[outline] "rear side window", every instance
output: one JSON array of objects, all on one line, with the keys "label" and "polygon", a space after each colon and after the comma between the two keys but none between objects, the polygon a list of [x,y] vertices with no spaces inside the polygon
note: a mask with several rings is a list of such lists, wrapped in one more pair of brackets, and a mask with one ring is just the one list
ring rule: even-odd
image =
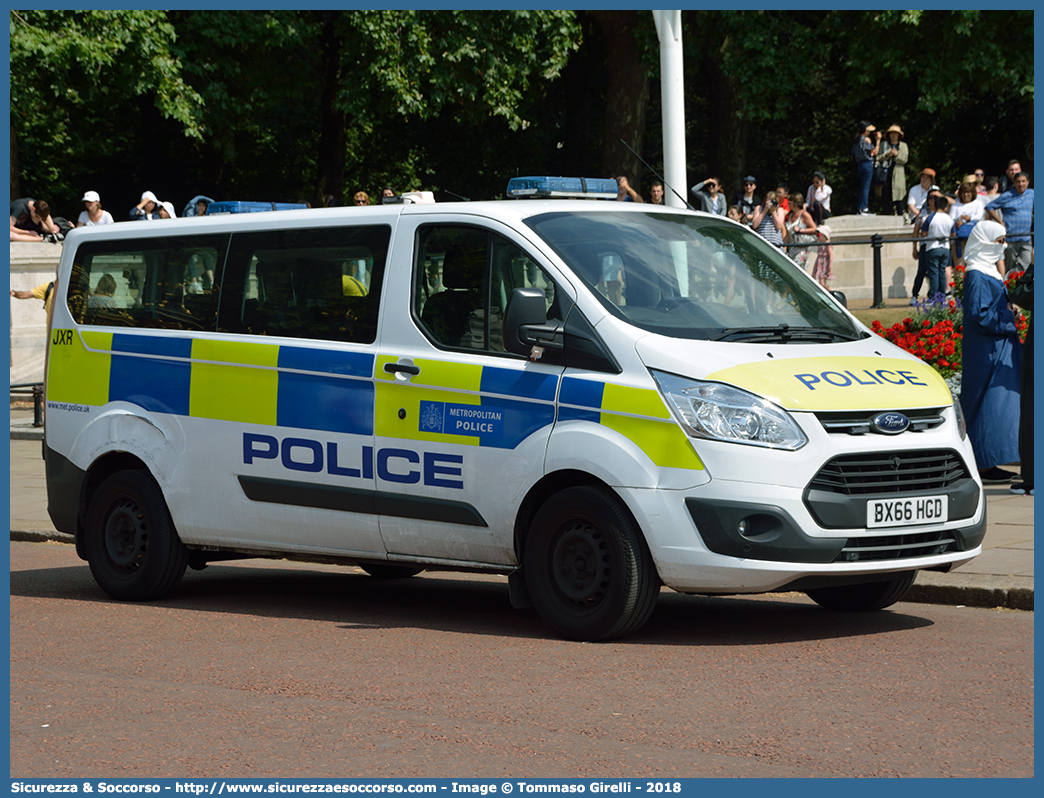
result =
[{"label": "rear side window", "polygon": [[203,331],[215,329],[220,281],[219,273],[225,259],[229,235],[163,237],[86,243],[77,250],[71,272],[67,303],[74,320],[79,324]]},{"label": "rear side window", "polygon": [[375,342],[384,269],[391,233],[390,225],[282,230],[233,235],[222,296],[219,330],[237,333],[365,343]]}]

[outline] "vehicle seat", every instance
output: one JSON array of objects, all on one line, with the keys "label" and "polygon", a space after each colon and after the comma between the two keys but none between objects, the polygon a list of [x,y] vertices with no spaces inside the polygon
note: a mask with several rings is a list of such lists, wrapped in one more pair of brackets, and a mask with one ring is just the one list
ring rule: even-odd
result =
[{"label": "vehicle seat", "polygon": [[481,311],[484,307],[483,275],[485,268],[485,251],[469,247],[448,249],[443,264],[442,280],[445,290],[431,295],[426,301],[420,319],[437,341],[449,346],[464,346],[475,348],[469,329],[469,321],[474,311]]}]

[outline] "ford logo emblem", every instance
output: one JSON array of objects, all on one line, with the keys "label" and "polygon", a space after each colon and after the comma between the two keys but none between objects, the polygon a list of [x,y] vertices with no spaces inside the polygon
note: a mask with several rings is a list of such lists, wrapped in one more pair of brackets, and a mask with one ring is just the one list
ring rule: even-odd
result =
[{"label": "ford logo emblem", "polygon": [[910,419],[903,414],[896,412],[886,412],[878,415],[872,419],[871,424],[873,430],[880,433],[891,435],[902,433],[910,427]]}]

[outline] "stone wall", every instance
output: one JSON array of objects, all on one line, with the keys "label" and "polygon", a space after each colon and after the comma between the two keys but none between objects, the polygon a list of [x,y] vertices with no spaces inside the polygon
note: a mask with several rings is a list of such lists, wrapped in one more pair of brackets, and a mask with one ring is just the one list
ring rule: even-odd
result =
[{"label": "stone wall", "polygon": [[917,264],[912,255],[912,227],[902,223],[901,217],[867,216],[841,216],[830,218],[826,223],[831,229],[834,248],[834,262],[835,280],[832,288],[845,292],[851,306],[870,306],[873,299],[873,250],[867,242],[875,233],[887,240],[902,239],[900,243],[885,243],[882,248],[882,291],[884,300],[891,305],[902,304],[900,300],[909,300]]},{"label": "stone wall", "polygon": [[[39,382],[43,380],[45,346],[47,337],[46,318],[43,302],[35,299],[23,301],[10,296],[10,380],[12,384]],[[10,288],[16,290],[29,290],[41,284],[53,281],[62,250],[62,244],[11,242],[10,247]]]}]

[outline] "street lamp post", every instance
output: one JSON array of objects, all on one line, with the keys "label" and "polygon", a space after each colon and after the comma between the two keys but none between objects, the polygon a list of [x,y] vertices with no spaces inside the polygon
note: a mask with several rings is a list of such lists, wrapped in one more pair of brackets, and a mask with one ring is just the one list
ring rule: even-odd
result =
[{"label": "street lamp post", "polygon": [[684,90],[680,10],[652,10],[660,46],[664,179],[674,191],[667,190],[664,197],[665,204],[676,207],[685,207],[684,201],[673,194],[675,190],[684,197],[687,191],[685,135]]}]

